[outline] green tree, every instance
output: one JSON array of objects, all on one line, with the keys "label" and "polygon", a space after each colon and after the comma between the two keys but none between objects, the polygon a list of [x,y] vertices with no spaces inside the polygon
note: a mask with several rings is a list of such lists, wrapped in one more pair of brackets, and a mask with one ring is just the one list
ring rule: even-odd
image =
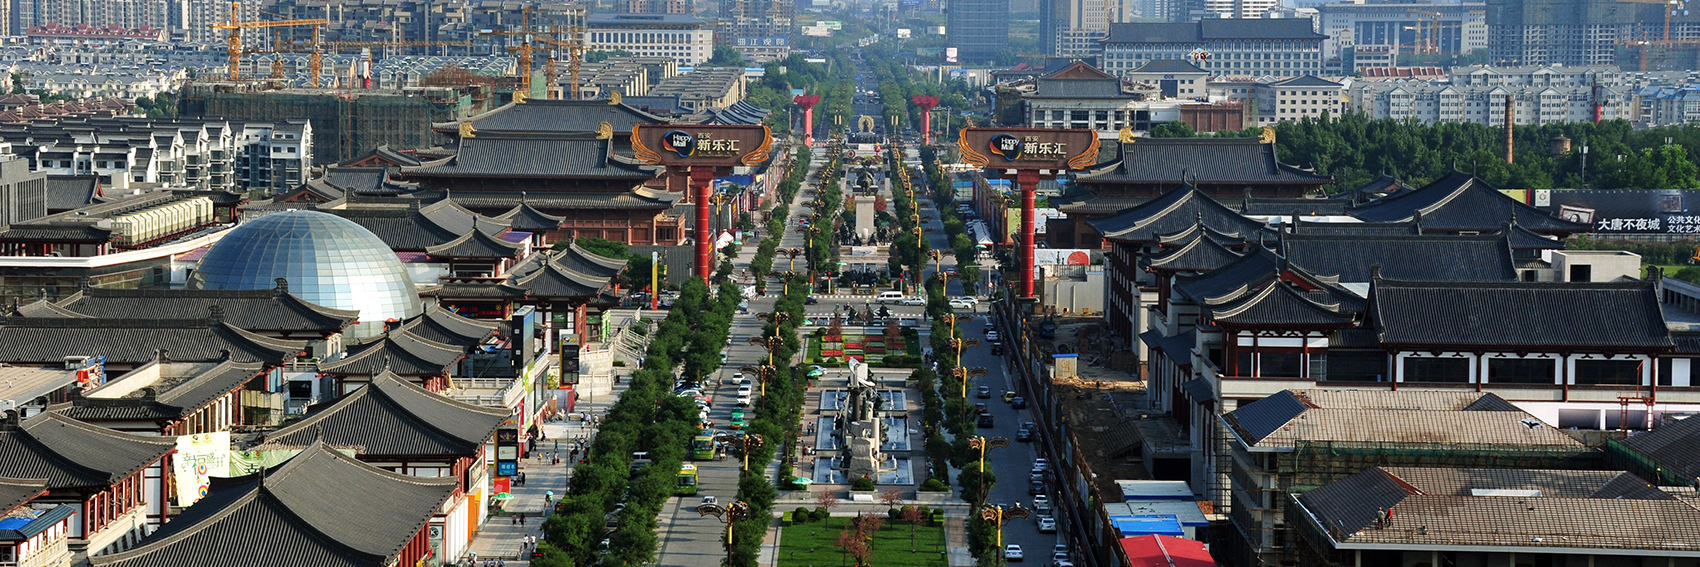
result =
[{"label": "green tree", "polygon": [[632,52],[621,49],[603,50],[590,51],[585,53],[585,61],[591,63],[598,63],[614,57],[631,57],[635,55]]},{"label": "green tree", "polygon": [[530,565],[537,567],[575,567],[569,555],[546,540],[537,542],[536,554],[530,561]]},{"label": "green tree", "polygon": [[705,66],[729,66],[742,67],[748,65],[741,54],[731,47],[722,45],[714,47],[712,56],[705,64]]}]

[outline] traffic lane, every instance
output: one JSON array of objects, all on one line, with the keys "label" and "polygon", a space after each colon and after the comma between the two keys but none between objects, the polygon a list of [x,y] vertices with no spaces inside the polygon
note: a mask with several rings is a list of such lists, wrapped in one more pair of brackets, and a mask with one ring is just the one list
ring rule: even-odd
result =
[{"label": "traffic lane", "polygon": [[[1003,373],[1000,357],[991,357],[989,346],[983,345],[964,355],[968,363],[988,368],[988,375],[982,378],[984,384],[992,388],[993,398],[989,400],[975,399],[976,403],[987,403],[994,418],[995,428],[981,429],[981,435],[1005,437],[1012,441],[1009,447],[988,452],[987,459],[999,481],[989,493],[989,502],[1010,505],[1017,503],[1030,510],[1034,509],[1034,498],[1029,489],[1032,466],[1039,455],[1037,443],[1015,441],[1017,431],[1022,423],[1033,419],[1030,410],[1015,410],[1011,404],[1003,402],[1001,396],[1003,390],[1011,389],[1009,377]],[[1038,516],[1034,514],[1024,519],[1009,519],[1004,524],[1004,544],[1021,544],[1027,561],[1043,564],[1050,563],[1052,546],[1057,543],[1057,534],[1038,532]],[[1047,483],[1052,482],[1055,477],[1047,477]],[[1054,508],[1054,494],[1047,494],[1053,501]]]}]

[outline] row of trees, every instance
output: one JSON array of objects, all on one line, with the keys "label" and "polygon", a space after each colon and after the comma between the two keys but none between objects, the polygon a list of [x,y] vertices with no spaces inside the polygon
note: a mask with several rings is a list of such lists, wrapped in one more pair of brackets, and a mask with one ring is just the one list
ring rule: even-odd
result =
[{"label": "row of trees", "polygon": [[738,499],[750,505],[750,517],[733,525],[731,567],[757,567],[759,554],[767,529],[773,521],[773,507],[777,497],[776,487],[763,473],[776,454],[780,455],[780,486],[792,488],[799,424],[807,381],[806,368],[789,365],[802,345],[796,331],[805,319],[804,305],[810,291],[798,279],[792,282],[787,293],[776,302],[773,313],[765,317],[763,337],[781,337],[780,344],[772,352],[778,370],[776,376],[765,383],[764,391],[754,404],[755,417],[746,430],[768,441],[748,455],[752,473],[740,477]]},{"label": "row of trees", "polygon": [[[790,133],[790,110],[795,108],[793,90],[801,90],[809,94],[820,95],[824,98],[817,105],[814,112],[817,125],[832,125],[832,116],[849,116],[855,89],[855,66],[849,55],[843,51],[830,55],[827,64],[810,63],[800,54],[795,53],[784,59],[765,64],[764,77],[749,86],[748,103],[772,111],[765,123],[777,134]],[[830,130],[844,130],[840,126]]]},{"label": "row of trees", "polygon": [[[1555,123],[1514,128],[1514,164],[1504,164],[1503,129],[1475,123],[1455,122],[1425,124],[1414,120],[1370,119],[1361,113],[1280,123],[1275,126],[1279,159],[1336,178],[1335,191],[1357,187],[1385,173],[1419,186],[1456,171],[1473,172],[1497,187],[1538,189],[1559,188],[1628,189],[1657,188],[1700,189],[1700,125],[1682,125],[1638,130],[1626,121]],[[1183,123],[1169,123],[1152,129],[1152,137],[1182,137],[1199,135]],[[1214,133],[1218,137],[1251,137],[1260,134],[1260,128]],[[1570,140],[1570,152],[1554,152],[1555,139],[1561,136]]]},{"label": "row of trees", "polygon": [[807,175],[812,155],[807,147],[798,147],[785,177],[780,183],[777,190],[779,198],[771,210],[766,225],[766,236],[758,246],[757,252],[750,262],[751,271],[755,278],[758,291],[765,292],[768,277],[773,271],[773,265],[788,217],[789,204],[795,197]]},{"label": "row of trees", "polygon": [[[735,285],[723,285],[717,297],[710,297],[705,283],[693,278],[684,283],[675,307],[656,332],[640,368],[632,375],[629,387],[604,416],[586,463],[575,467],[567,493],[545,524],[546,539],[538,547],[543,557],[533,561],[533,565],[556,567],[591,564],[596,560],[599,539],[609,537],[608,557],[617,564],[645,564],[655,560],[657,519],[663,503],[673,494],[677,473],[685,457],[686,443],[697,430],[697,408],[690,400],[673,394],[674,373],[681,363],[673,355],[683,352],[685,368],[701,372],[719,362],[718,353],[727,335],[733,313],[740,297]],[[652,464],[634,477],[632,470],[632,452],[647,451]],[[605,518],[623,502],[625,507],[618,517],[619,529],[607,533]]]}]

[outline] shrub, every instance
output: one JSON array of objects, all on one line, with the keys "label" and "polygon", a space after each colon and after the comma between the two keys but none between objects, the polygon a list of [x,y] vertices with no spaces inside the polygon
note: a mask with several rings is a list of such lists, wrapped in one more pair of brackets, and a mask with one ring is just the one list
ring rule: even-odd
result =
[{"label": "shrub", "polygon": [[873,480],[867,476],[863,476],[854,480],[852,484],[852,490],[859,491],[871,491],[875,490],[875,484]]},{"label": "shrub", "polygon": [[888,518],[895,520],[899,519],[902,513],[901,509],[896,507],[888,508]]},{"label": "shrub", "polygon": [[821,522],[827,520],[830,516],[829,511],[824,507],[818,507],[810,512],[810,520],[814,522]]},{"label": "shrub", "polygon": [[933,476],[933,478],[929,478],[920,485],[919,490],[926,492],[948,492],[949,488],[939,479]]},{"label": "shrub", "polygon": [[813,515],[811,511],[804,507],[797,507],[792,513],[793,519],[799,523],[801,523],[809,521]]}]

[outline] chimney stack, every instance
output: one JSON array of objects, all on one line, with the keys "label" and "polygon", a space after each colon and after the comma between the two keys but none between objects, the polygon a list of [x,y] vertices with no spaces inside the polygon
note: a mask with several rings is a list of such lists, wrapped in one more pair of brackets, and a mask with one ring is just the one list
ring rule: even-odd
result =
[{"label": "chimney stack", "polygon": [[1509,165],[1513,163],[1513,151],[1514,145],[1513,141],[1514,121],[1514,101],[1512,96],[1508,94],[1505,99],[1504,130],[1504,155],[1505,163]]}]

